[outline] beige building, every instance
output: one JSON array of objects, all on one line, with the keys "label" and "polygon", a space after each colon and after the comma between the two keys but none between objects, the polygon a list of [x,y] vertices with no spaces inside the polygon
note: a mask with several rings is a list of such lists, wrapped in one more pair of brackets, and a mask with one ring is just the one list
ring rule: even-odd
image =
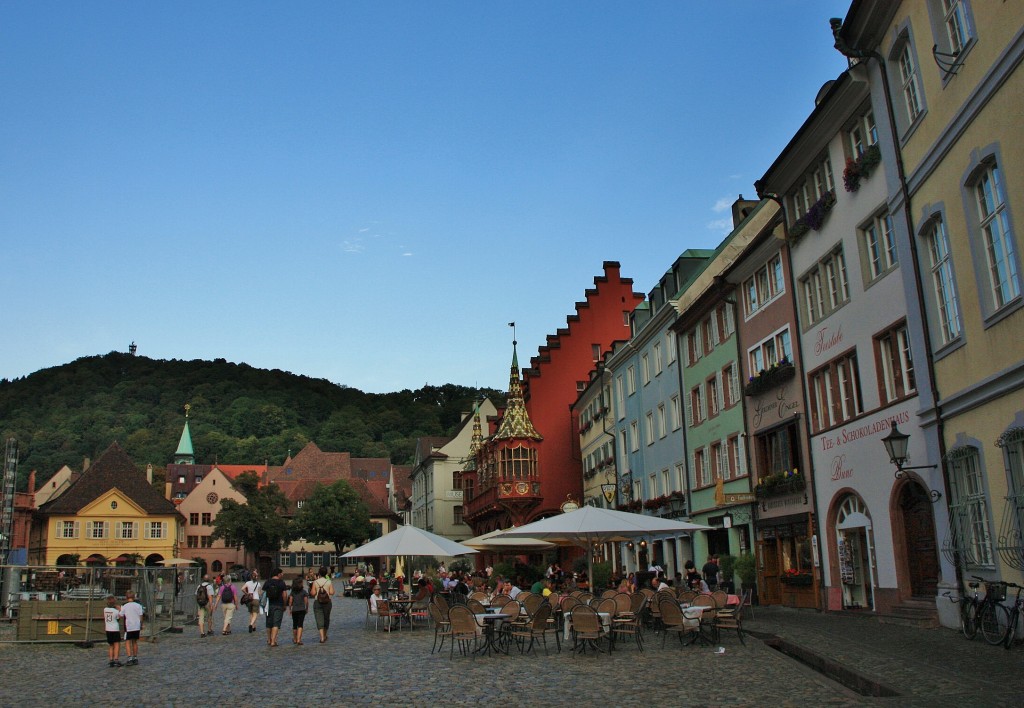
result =
[{"label": "beige building", "polygon": [[248,565],[245,550],[226,546],[223,539],[212,540],[214,521],[224,499],[231,499],[241,504],[246,503],[246,498],[232,483],[232,478],[215,465],[179,504],[178,509],[185,520],[184,541],[179,557],[204,560],[210,572],[217,573],[230,570],[234,565]]}]

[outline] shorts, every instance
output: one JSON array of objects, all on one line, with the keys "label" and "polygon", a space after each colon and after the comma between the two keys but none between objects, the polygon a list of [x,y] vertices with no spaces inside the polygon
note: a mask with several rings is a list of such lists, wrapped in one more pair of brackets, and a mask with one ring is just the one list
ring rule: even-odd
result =
[{"label": "shorts", "polygon": [[121,640],[121,636],[119,631],[106,631],[106,637],[108,645],[118,644]]},{"label": "shorts", "polygon": [[302,628],[304,624],[304,620],[308,611],[292,611],[292,624],[294,629]]},{"label": "shorts", "polygon": [[138,640],[140,638],[141,630],[135,630],[131,631],[126,631],[125,636],[126,641],[134,640]]},{"label": "shorts", "polygon": [[272,605],[267,606],[266,625],[267,629],[276,628],[280,628],[282,623],[284,612],[284,605]]}]

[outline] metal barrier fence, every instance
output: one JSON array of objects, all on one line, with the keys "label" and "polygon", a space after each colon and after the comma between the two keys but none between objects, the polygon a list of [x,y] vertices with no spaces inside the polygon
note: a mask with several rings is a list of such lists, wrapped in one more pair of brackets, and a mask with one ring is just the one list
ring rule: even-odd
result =
[{"label": "metal barrier fence", "polygon": [[161,633],[180,631],[183,626],[195,620],[197,615],[195,592],[201,576],[199,567],[104,567],[3,565],[0,571],[0,642],[68,642],[77,643],[106,640],[103,613],[107,597],[113,595],[121,605],[128,590],[134,591],[137,600],[145,609],[142,636],[154,639]]}]

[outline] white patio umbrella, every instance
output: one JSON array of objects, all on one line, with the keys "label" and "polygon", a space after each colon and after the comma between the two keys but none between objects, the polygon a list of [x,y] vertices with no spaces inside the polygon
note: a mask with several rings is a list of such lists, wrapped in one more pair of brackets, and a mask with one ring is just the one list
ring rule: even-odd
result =
[{"label": "white patio umbrella", "polygon": [[511,537],[506,536],[507,531],[514,530],[514,526],[512,529],[502,530],[495,530],[472,538],[462,542],[463,545],[482,550],[512,550],[516,549],[531,550],[541,550],[555,547],[554,543],[535,538]]},{"label": "white patio umbrella", "polygon": [[595,544],[610,542],[627,541],[643,536],[705,530],[711,527],[693,523],[589,506],[584,506],[578,509],[530,523],[504,532],[502,536],[508,538],[525,537],[545,540],[560,545],[571,545],[585,549],[587,555],[589,580],[593,583],[593,556],[592,549]]},{"label": "white patio umbrella", "polygon": [[177,558],[169,558],[157,562],[157,564],[167,566],[186,566],[196,564],[196,561],[191,559]]},{"label": "white patio umbrella", "polygon": [[440,556],[444,557],[464,555],[477,552],[476,550],[413,526],[400,526],[398,529],[346,553],[342,557],[393,556]]}]

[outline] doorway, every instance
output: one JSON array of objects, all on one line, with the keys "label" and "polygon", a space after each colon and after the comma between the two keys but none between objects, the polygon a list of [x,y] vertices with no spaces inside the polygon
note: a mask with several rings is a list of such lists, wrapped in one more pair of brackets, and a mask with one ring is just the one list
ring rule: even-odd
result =
[{"label": "doorway", "polygon": [[837,560],[842,590],[843,609],[874,609],[874,591],[875,577],[872,524],[863,501],[856,495],[851,494],[844,497],[839,505],[836,520]]},{"label": "doorway", "polygon": [[908,577],[913,597],[934,598],[937,592],[939,570],[932,504],[928,494],[918,482],[912,480],[901,488],[898,504],[901,511],[906,551]]}]

